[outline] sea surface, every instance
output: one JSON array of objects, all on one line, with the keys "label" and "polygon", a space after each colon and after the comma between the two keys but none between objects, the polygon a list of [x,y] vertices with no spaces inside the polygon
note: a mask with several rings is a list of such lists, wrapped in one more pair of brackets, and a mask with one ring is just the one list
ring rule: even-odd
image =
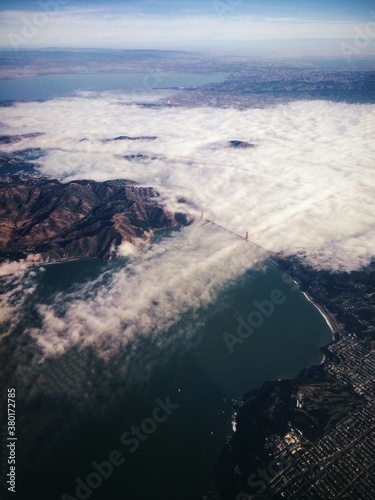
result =
[{"label": "sea surface", "polygon": [[133,93],[134,97],[141,96],[151,90],[185,88],[201,86],[210,83],[221,83],[226,79],[223,73],[206,75],[202,74],[171,74],[150,72],[152,73],[120,74],[63,74],[0,80],[0,101],[8,101],[19,100],[23,101],[46,100],[68,96],[80,91],[121,91]]},{"label": "sea surface", "polygon": [[[17,373],[9,373],[9,380],[17,380],[18,393],[20,470],[18,479],[19,491],[25,495],[32,490],[40,500],[60,499],[65,492],[76,499],[77,478],[85,482],[88,476],[96,470],[92,464],[106,462],[112,452],[119,452],[124,460],[98,488],[92,488],[91,499],[110,500],[138,499],[195,500],[204,498],[212,486],[212,471],[222,447],[234,429],[235,408],[244,395],[267,381],[296,376],[302,369],[322,362],[321,347],[331,341],[331,331],[317,309],[288,281],[275,264],[268,261],[249,271],[219,295],[217,301],[202,313],[194,316],[187,314],[179,324],[158,336],[151,335],[124,349],[108,362],[99,357],[94,349],[72,350],[60,357],[29,368],[27,362],[27,345],[33,341],[22,334],[22,326],[14,338],[9,340],[6,353],[9,357],[18,348]],[[64,294],[79,284],[93,279],[101,274],[128,265],[124,260],[108,263],[94,258],[45,266],[35,272],[36,289],[24,307],[27,312],[24,319],[28,326],[37,320],[33,310],[40,303],[53,303],[56,293]],[[246,324],[250,315],[259,309],[255,306],[269,300],[273,292],[282,298],[271,313],[263,314],[263,323],[253,328],[252,334],[231,349],[223,336],[237,335],[241,317]],[[149,419],[160,402],[173,404],[171,414],[154,428]],[[121,441],[122,435],[145,422],[150,434],[131,442]],[[259,322],[259,315],[254,315],[252,321]],[[248,325],[243,332],[250,332]],[[19,343],[22,336],[22,352]]]}]

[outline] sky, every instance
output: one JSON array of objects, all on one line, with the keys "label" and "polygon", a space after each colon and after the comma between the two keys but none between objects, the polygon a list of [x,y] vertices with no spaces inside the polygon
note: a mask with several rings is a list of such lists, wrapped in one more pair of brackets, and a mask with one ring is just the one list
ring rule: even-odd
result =
[{"label": "sky", "polygon": [[[278,44],[274,40],[290,40],[290,51],[297,40],[301,43],[307,43],[303,40],[327,41],[327,47],[333,47],[332,42],[345,39],[357,43],[374,45],[375,31],[375,7],[372,0],[332,0],[328,2],[320,0],[309,1],[299,0],[203,0],[199,1],[175,0],[113,0],[109,1],[87,0],[2,0],[0,4],[0,48],[73,47],[135,49],[169,49],[232,52],[244,53],[259,49],[259,43],[263,43],[265,49]],[[325,51],[324,44],[317,44],[321,53]]]}]

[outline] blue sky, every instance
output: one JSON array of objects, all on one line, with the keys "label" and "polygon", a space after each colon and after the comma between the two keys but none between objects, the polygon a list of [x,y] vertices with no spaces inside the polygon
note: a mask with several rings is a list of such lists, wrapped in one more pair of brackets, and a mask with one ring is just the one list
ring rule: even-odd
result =
[{"label": "blue sky", "polygon": [[[88,0],[55,0],[56,4],[70,8],[86,8],[101,7],[110,10],[122,10],[135,11],[153,14],[159,14],[174,16],[180,13],[190,13],[196,15],[212,14],[217,8],[229,11],[232,8],[240,13],[281,16],[288,13],[292,13],[297,16],[303,16],[313,18],[328,18],[360,20],[364,20],[369,17],[370,13],[375,7],[373,0],[260,0],[224,0],[218,1],[210,0]],[[0,10],[42,10],[43,3],[48,3],[49,0],[1,0],[0,5]]]},{"label": "blue sky", "polygon": [[94,47],[132,49],[175,49],[246,53],[265,47],[277,49],[274,40],[290,41],[289,51],[296,50],[295,40],[307,47],[306,39],[316,40],[315,47],[310,41],[310,51],[326,52],[323,41],[327,41],[326,47],[333,47],[333,41],[355,39],[361,31],[369,38],[365,48],[368,52],[374,44],[375,34],[375,6],[372,0],[283,0],[160,0],[112,0],[108,1],[90,0],[0,0],[0,47],[19,48],[48,47]]}]

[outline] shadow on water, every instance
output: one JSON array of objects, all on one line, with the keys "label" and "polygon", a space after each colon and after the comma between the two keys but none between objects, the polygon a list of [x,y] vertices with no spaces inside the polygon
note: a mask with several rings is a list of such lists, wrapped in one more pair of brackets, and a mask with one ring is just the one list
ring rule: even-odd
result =
[{"label": "shadow on water", "polygon": [[[76,492],[78,477],[87,485],[87,477],[97,469],[91,464],[105,462],[116,449],[125,462],[115,467],[108,478],[99,477],[100,486],[90,488],[92,499],[108,500],[133,499],[188,500],[201,499],[211,486],[213,466],[230,431],[234,405],[246,392],[260,387],[265,381],[294,376],[304,368],[321,361],[319,348],[330,340],[330,332],[324,320],[314,306],[282,280],[281,272],[273,263],[267,262],[246,273],[222,291],[215,303],[204,309],[185,314],[176,325],[161,334],[151,334],[125,346],[110,362],[99,359],[92,347],[82,350],[72,349],[61,357],[30,367],[31,340],[19,330],[14,346],[10,340],[1,357],[17,353],[17,364],[12,364],[14,372],[9,378],[16,384],[18,395],[18,486],[20,498],[30,498],[29,491],[40,500],[83,498],[85,487]],[[39,274],[38,301],[51,302],[55,292],[64,293],[79,283],[90,281],[125,265],[127,261],[108,263],[93,258],[47,266]],[[260,321],[257,305],[269,300],[275,290],[285,299]],[[162,422],[155,424],[151,418],[160,401],[176,406]],[[241,340],[232,345],[225,340],[227,335]],[[260,324],[249,327],[249,318]],[[246,338],[237,337],[240,330]]]}]

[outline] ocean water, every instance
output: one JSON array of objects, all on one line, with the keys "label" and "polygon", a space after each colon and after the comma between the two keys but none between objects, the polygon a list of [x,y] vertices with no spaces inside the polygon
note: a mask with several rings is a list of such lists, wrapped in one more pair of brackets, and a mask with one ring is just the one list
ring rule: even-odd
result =
[{"label": "ocean water", "polygon": [[[198,500],[208,493],[212,485],[212,470],[224,443],[230,435],[235,414],[235,406],[244,394],[270,380],[295,376],[305,368],[322,361],[320,347],[331,341],[331,333],[324,319],[313,305],[298,291],[286,282],[280,270],[270,261],[248,272],[223,292],[209,310],[193,317],[188,314],[178,325],[161,334],[171,342],[161,342],[160,337],[151,335],[124,349],[108,362],[101,360],[94,349],[74,350],[30,370],[27,361],[28,344],[32,348],[32,340],[23,334],[22,327],[1,351],[2,357],[18,352],[17,368],[9,371],[8,379],[14,382],[18,390],[19,411],[19,464],[18,489],[22,499],[31,491],[40,500],[76,498],[88,491],[76,489],[81,482],[95,484],[95,464],[107,463],[112,453],[124,460],[107,478],[101,478],[99,486],[90,488],[90,498],[104,500],[142,499],[151,498],[159,500]],[[36,272],[36,289],[25,308],[27,325],[38,321],[32,311],[36,304],[53,302],[55,293],[65,294],[76,284],[95,278],[105,271],[126,265],[125,261],[109,263],[94,259],[47,265],[44,272]],[[152,424],[152,417],[160,402],[173,405],[168,415],[159,410],[160,417],[168,416],[161,422]],[[242,342],[229,347],[224,335],[238,335],[239,328],[245,337]],[[267,302],[275,291],[278,299],[271,314]],[[134,437],[132,426],[140,428],[142,438]],[[251,336],[249,318],[253,325]],[[264,312],[261,324],[259,313]]]},{"label": "ocean water", "polygon": [[6,101],[21,100],[27,101],[34,100],[47,100],[70,95],[80,91],[123,91],[132,93],[136,97],[142,96],[148,92],[160,89],[171,89],[185,87],[196,87],[211,83],[219,83],[225,81],[225,75],[221,73],[208,75],[186,73],[182,74],[150,73],[122,74],[83,74],[63,74],[0,80],[0,100]]}]

